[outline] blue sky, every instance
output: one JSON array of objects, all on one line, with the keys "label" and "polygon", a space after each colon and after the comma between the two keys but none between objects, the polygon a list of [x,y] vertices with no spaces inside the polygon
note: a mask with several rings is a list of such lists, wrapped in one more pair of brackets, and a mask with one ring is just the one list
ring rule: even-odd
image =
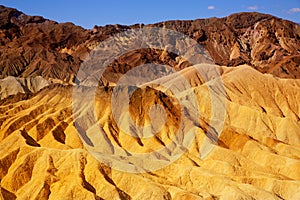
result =
[{"label": "blue sky", "polygon": [[192,19],[212,17],[222,17],[236,12],[253,11],[271,14],[276,16],[296,22],[300,22],[300,0],[215,0],[211,1],[191,0],[186,0],[182,1],[176,0],[169,1],[165,0],[138,1],[130,0],[124,1],[110,0],[106,1],[96,0],[82,0],[78,1],[74,0],[0,0],[0,4],[6,6],[15,8],[29,15],[38,15],[60,22],[72,22],[86,28],[91,28],[95,25],[117,24],[129,24],[142,23],[146,24],[169,20],[180,19]]}]

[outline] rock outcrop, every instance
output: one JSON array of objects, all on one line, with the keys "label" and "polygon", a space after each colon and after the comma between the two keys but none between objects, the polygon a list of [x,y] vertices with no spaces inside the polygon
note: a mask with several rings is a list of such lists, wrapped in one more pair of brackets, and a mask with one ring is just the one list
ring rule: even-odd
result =
[{"label": "rock outcrop", "polygon": [[[114,25],[109,25],[102,27],[95,26],[93,30],[86,30],[71,23],[59,23],[35,16],[28,16],[16,10],[0,6],[0,43],[1,47],[0,64],[0,78],[4,78],[8,76],[25,77],[34,76],[41,76],[48,78],[60,79],[66,82],[74,82],[74,76],[83,60],[85,59],[89,52],[101,42],[117,33],[121,32],[127,29],[145,27],[163,27],[183,33],[199,42],[209,53],[214,62],[219,65],[230,66],[237,66],[243,64],[248,64],[263,73],[269,73],[279,77],[290,78],[300,78],[300,72],[299,68],[300,60],[299,54],[300,28],[298,24],[269,15],[257,13],[242,13],[236,14],[223,18],[218,18],[202,19],[186,21],[170,21],[149,25],[138,24],[130,26]],[[144,58],[140,64],[151,63],[156,60],[160,60],[163,64],[167,60],[174,62],[177,58],[169,54],[161,57],[163,52],[149,54],[148,52],[141,51],[139,56]],[[121,62],[118,66],[123,66],[127,63]],[[138,56],[136,54],[132,60]],[[132,59],[128,55],[127,59]]]},{"label": "rock outcrop", "polygon": [[[95,26],[93,30],[87,30],[69,23],[60,24],[40,17],[28,16],[16,10],[0,6],[0,195],[1,199],[179,199],[299,199],[300,195],[300,76],[299,65],[300,27],[295,23],[260,13],[241,13],[222,18],[201,19],[190,21],[170,21],[149,25],[140,24],[131,26],[109,25],[102,27]],[[204,67],[201,75],[194,65],[167,51],[148,48],[130,52],[117,58],[106,70],[96,90],[88,84],[78,84],[75,76],[80,66],[93,48],[109,37],[124,30],[145,27],[163,27],[184,33],[202,45],[212,59],[204,58],[219,65]],[[154,80],[123,88],[115,86],[123,74],[136,67],[148,63],[155,63],[169,65],[180,74],[169,73]],[[94,96],[82,95],[82,107],[76,109],[74,90],[85,92],[92,91]],[[221,75],[206,81],[204,77],[211,74],[211,69],[216,69]],[[214,118],[216,123],[223,125],[219,136],[215,127],[210,126]],[[134,135],[127,134],[120,124],[138,128],[130,130]],[[145,154],[147,158],[140,162],[133,159],[135,154]],[[122,107],[127,93],[132,92],[127,107]],[[187,133],[191,128],[196,135],[185,134],[177,135],[178,130]],[[157,168],[155,161],[159,161],[167,165]],[[124,168],[117,168],[114,163],[124,163]],[[222,87],[213,87],[219,80],[223,83]],[[103,132],[97,135],[95,130],[98,126]],[[174,159],[176,150],[183,154]],[[214,109],[212,102],[221,102]],[[124,109],[128,111],[126,115],[120,115]],[[98,160],[102,152],[106,157]],[[178,92],[169,91],[173,86]],[[139,73],[148,73],[146,68]],[[118,96],[119,101],[111,101]],[[147,171],[143,167],[155,169]],[[142,173],[129,173],[135,170]],[[192,112],[197,109],[198,115]]]}]

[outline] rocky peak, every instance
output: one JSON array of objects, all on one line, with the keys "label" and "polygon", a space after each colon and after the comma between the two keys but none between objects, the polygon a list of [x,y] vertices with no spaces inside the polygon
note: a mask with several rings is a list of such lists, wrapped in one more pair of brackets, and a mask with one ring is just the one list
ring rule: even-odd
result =
[{"label": "rocky peak", "polygon": [[[292,78],[300,78],[300,72],[299,68],[300,62],[300,27],[298,24],[269,15],[254,12],[233,14],[228,17],[190,20],[176,20],[147,25],[142,24],[138,24],[130,26],[118,25],[95,26],[92,30],[86,30],[71,23],[59,23],[36,16],[28,16],[14,9],[8,8],[0,6],[0,78],[4,78],[8,76],[25,77],[36,76],[41,76],[45,78],[53,78],[62,80],[66,82],[73,82],[73,78],[86,55],[96,46],[102,41],[111,36],[127,29],[148,26],[163,27],[181,32],[189,36],[194,39],[204,47],[209,53],[214,62],[219,65],[232,66],[237,66],[243,64],[247,64],[264,73],[269,73],[279,77]],[[160,54],[153,54],[144,56],[144,52],[137,52],[147,58],[143,63],[149,63],[162,57]],[[175,61],[177,58],[170,58],[171,60]],[[124,71],[123,68],[118,71]]]}]

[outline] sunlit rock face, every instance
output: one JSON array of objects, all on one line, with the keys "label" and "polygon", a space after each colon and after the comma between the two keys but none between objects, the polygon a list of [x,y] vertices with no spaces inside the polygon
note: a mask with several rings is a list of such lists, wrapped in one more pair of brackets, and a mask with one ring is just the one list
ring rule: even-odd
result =
[{"label": "sunlit rock face", "polygon": [[[148,27],[158,27],[170,29],[184,34],[194,39],[208,51],[214,63],[226,66],[237,66],[243,64],[248,64],[263,73],[269,73],[282,78],[300,78],[299,66],[300,60],[299,56],[300,36],[300,28],[298,24],[269,15],[258,13],[242,13],[234,14],[224,18],[215,18],[179,21],[169,21],[148,25],[139,24],[130,26],[117,25],[95,26],[93,30],[86,30],[71,23],[59,23],[39,17],[26,15],[16,10],[0,6],[0,45],[1,49],[0,62],[1,69],[0,78],[4,78],[8,76],[23,77],[39,76],[61,80],[68,83],[74,81],[74,77],[83,60],[87,57],[88,53],[106,39],[116,34],[130,29]],[[158,62],[175,67],[178,63],[175,56],[164,51],[144,49],[124,56],[112,64],[110,72],[121,73],[138,64]],[[180,69],[189,66],[186,62],[176,67]]]},{"label": "sunlit rock face", "polygon": [[[299,25],[267,15],[255,13],[241,13],[220,19],[216,18],[190,21],[171,21],[146,26],[164,27],[182,32],[201,44],[210,56],[205,61],[219,65],[206,64],[219,73],[219,77],[206,81],[196,66],[169,52],[157,49],[145,49],[130,52],[115,60],[106,70],[93,92],[94,96],[79,109],[74,110],[74,88],[88,92],[91,88],[89,80],[83,85],[76,85],[76,73],[89,52],[100,42],[117,33],[130,28],[137,28],[141,26],[116,26],[95,27],[93,31],[85,30],[70,23],[61,24],[38,17],[31,17],[12,9],[0,7],[0,43],[1,47],[0,62],[0,199],[271,199],[300,199],[300,119],[299,42]],[[166,71],[166,75],[137,86],[118,88],[117,84],[127,72],[136,67],[148,63],[156,63],[168,65],[188,83],[189,87],[183,87],[180,77]],[[224,116],[221,132],[217,134],[210,129],[214,115],[212,98],[221,99],[223,112]],[[123,110],[122,101],[129,91],[133,91],[128,99],[128,114],[121,117],[117,114]],[[147,155],[140,163],[133,159],[127,162],[137,154]],[[193,138],[188,134],[178,135],[179,130],[193,130]],[[177,95],[161,84],[179,88]],[[223,83],[220,91],[212,87],[218,80]],[[208,141],[210,149],[205,156],[203,150]],[[105,157],[110,161],[99,159],[99,155],[118,155]],[[117,168],[113,163],[122,163],[124,168]],[[134,129],[121,129],[125,126],[140,128]],[[147,67],[139,73],[148,74]],[[200,115],[192,113],[194,106]],[[181,149],[179,157],[173,156]],[[160,153],[149,153],[164,149]],[[101,135],[94,130],[101,129]],[[163,163],[162,167],[157,167],[158,163]],[[118,97],[120,101],[111,101]]]},{"label": "sunlit rock face", "polygon": [[[226,117],[224,127],[219,139],[209,154],[202,160],[199,155],[202,143],[205,137],[205,123],[196,127],[196,135],[190,146],[179,159],[169,163],[166,167],[147,173],[129,173],[111,168],[97,160],[85,149],[74,125],[75,116],[72,110],[72,87],[58,85],[45,88],[24,100],[20,100],[15,96],[2,101],[1,108],[1,141],[0,145],[1,157],[1,179],[2,195],[4,199],[11,197],[28,198],[48,198],[52,199],[77,198],[83,198],[92,199],[96,197],[107,199],[116,198],[131,198],[135,199],[144,198],[196,199],[215,198],[255,198],[288,199],[295,195],[300,185],[299,161],[300,139],[299,112],[300,84],[299,80],[287,79],[279,79],[269,75],[263,75],[247,65],[234,68],[220,67],[226,94]],[[102,127],[109,141],[105,144],[108,152],[113,151],[118,147],[128,152],[139,153],[149,152],[169,144],[175,137],[172,130],[177,128],[180,117],[178,102],[174,97],[165,95],[161,92],[160,88],[146,88],[137,90],[131,99],[130,114],[135,123],[144,125],[149,119],[146,105],[152,105],[155,101],[164,106],[167,113],[166,124],[154,138],[141,139],[127,135],[118,129],[112,115],[111,102],[104,100],[111,98],[113,88],[98,87],[95,106],[98,119],[97,123]],[[205,84],[195,80],[193,76],[188,76],[194,83],[199,82],[190,89],[196,94],[199,104],[199,109],[205,114],[210,115],[207,103],[208,90]],[[192,67],[186,70],[191,75],[195,73]],[[157,158],[167,160],[171,158],[157,155]],[[186,94],[190,91],[181,91]],[[166,77],[167,81],[173,81]]]}]

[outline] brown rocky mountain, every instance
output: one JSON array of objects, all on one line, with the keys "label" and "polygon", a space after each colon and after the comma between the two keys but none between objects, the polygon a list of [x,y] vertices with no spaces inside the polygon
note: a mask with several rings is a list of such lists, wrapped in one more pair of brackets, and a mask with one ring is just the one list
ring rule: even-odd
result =
[{"label": "brown rocky mountain", "polygon": [[[179,199],[250,199],[300,199],[300,70],[300,28],[297,24],[268,15],[257,13],[238,13],[225,18],[202,19],[191,21],[171,21],[149,25],[135,25],[131,26],[109,25],[87,30],[69,23],[60,24],[43,18],[28,16],[14,9],[0,6],[0,184],[0,199]],[[113,61],[106,70],[95,90],[88,84],[92,82],[92,73],[82,83],[74,76],[95,47],[110,37],[125,30],[140,27],[163,27],[186,34],[204,47],[202,60],[206,63],[213,62],[218,65],[206,64],[194,65],[178,55],[160,49],[146,48],[128,52]],[[129,73],[122,77],[129,70],[146,63],[157,63],[170,65],[178,73],[171,73],[165,70],[162,76],[151,79],[161,72],[149,73],[146,67],[141,70],[150,78],[137,85],[124,88],[116,86],[117,81],[135,82],[139,79]],[[125,98],[130,91],[134,91],[128,101],[128,115],[123,114]],[[131,131],[136,135],[128,135],[119,124],[137,128]],[[221,120],[223,124],[218,140],[215,132]],[[202,157],[206,148],[211,148],[206,157]],[[96,127],[102,129],[102,134],[96,135]],[[194,138],[189,138],[190,129],[194,130]],[[136,159],[139,154],[147,155],[141,160]],[[200,112],[199,116],[192,112],[194,107]],[[158,162],[163,163],[164,167],[156,168]],[[175,159],[176,152],[182,152],[181,156]],[[175,134],[182,129],[186,135]],[[95,153],[94,149],[101,149],[102,154]],[[77,100],[82,107],[75,109]],[[126,37],[117,37],[121,41],[126,41]],[[213,76],[215,69],[221,76]],[[214,108],[212,102],[221,102]],[[90,91],[94,92],[95,96],[89,97]],[[222,88],[217,84],[222,81]]]},{"label": "brown rocky mountain", "polygon": [[[255,13],[239,13],[223,18],[200,19],[191,21],[169,21],[145,26],[150,26],[163,27],[181,32],[198,41],[209,53],[214,62],[219,65],[230,66],[237,66],[243,64],[248,64],[263,73],[269,73],[279,77],[294,78],[300,78],[300,72],[299,68],[300,62],[300,26],[295,23],[277,18],[270,15]],[[58,23],[39,17],[28,16],[14,9],[8,8],[0,6],[0,47],[1,51],[0,58],[0,79],[9,76],[23,77],[36,76],[58,79],[68,82],[73,81],[74,76],[83,60],[87,54],[92,49],[100,42],[121,31],[132,28],[144,27],[144,25],[123,26],[121,25],[109,25],[102,27],[95,26],[93,30],[87,30],[70,23]],[[158,60],[165,62],[162,60],[171,60],[166,63],[173,65],[171,61],[176,59],[166,54],[167,58],[160,59],[161,52],[150,54],[146,52],[140,52],[141,56],[145,58],[139,64],[151,62]],[[130,63],[130,56],[127,56],[127,62]],[[123,62],[118,64],[122,66]]]}]

